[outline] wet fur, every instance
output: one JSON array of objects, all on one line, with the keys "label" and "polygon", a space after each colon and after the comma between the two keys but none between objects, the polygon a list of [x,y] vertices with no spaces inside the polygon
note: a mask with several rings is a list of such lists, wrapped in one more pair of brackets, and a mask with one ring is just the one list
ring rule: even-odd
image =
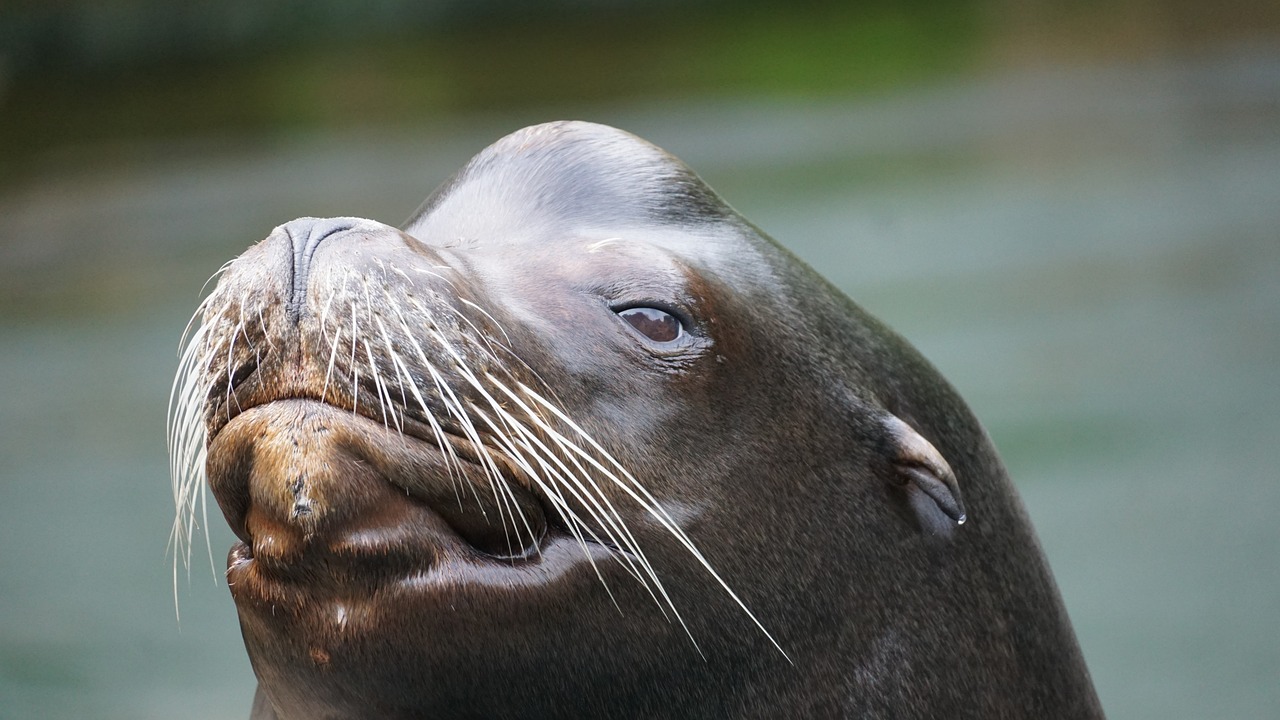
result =
[{"label": "wet fur", "polygon": [[[304,614],[265,622],[242,607],[247,639],[278,630],[281,640],[249,645],[261,684],[253,718],[299,717],[323,707],[335,717],[1098,717],[1102,715],[1054,583],[1007,475],[980,425],[946,382],[915,350],[731,210],[675,158],[623,132],[584,123],[554,123],[517,132],[486,150],[430,197],[402,232],[352,219],[381,258],[345,273],[310,276],[301,298],[264,292],[283,265],[256,255],[229,268],[200,310],[175,385],[170,440],[178,515],[173,535],[184,559],[200,513],[209,440],[265,385],[276,384],[274,347],[300,347],[285,317],[306,316],[324,340],[321,400],[402,433],[409,422],[453,459],[457,505],[492,508],[513,549],[535,545],[532,563],[561,561],[561,544],[540,544],[511,488],[529,489],[548,509],[548,524],[572,537],[583,558],[563,577],[523,590],[530,612],[491,589],[459,590],[458,599],[511,613],[505,622],[488,613],[430,627],[459,636],[416,639],[411,617],[386,611],[406,636],[358,646],[384,656],[337,677],[293,640],[312,629]],[[617,337],[590,344],[560,326],[539,326],[521,303],[545,289],[522,274],[537,273],[544,254],[586,264],[589,256],[565,256],[565,238],[582,238],[587,252],[647,253],[676,259],[661,279],[698,312],[707,346],[676,361],[602,353]],[[498,246],[511,249],[469,268],[392,261],[398,242],[438,247],[450,257]],[[583,324],[586,333],[614,332],[604,314]],[[481,480],[467,481],[459,453],[484,469]],[[306,238],[289,238],[296,257]],[[662,440],[637,448],[637,436]]]}]

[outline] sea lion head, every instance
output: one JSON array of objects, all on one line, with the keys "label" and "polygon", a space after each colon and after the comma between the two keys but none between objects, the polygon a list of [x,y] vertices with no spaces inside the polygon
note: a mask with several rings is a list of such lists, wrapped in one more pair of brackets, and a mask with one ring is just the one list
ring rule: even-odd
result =
[{"label": "sea lion head", "polygon": [[[429,197],[403,230],[357,218],[299,219],[282,226],[227,266],[201,309],[177,381],[171,438],[181,534],[205,478],[239,542],[230,552],[227,575],[265,705],[281,717],[540,716],[769,716],[769,708],[926,710],[956,690],[924,684],[946,675],[935,663],[985,665],[974,677],[1013,683],[1064,637],[1015,607],[994,623],[970,611],[1007,590],[1006,566],[1028,585],[1013,594],[1061,612],[1049,578],[990,443],[958,397],[915,351],[735,212],[675,157],[623,131],[587,123],[553,123],[520,130],[487,148]],[[1016,649],[990,662],[991,647]]]}]

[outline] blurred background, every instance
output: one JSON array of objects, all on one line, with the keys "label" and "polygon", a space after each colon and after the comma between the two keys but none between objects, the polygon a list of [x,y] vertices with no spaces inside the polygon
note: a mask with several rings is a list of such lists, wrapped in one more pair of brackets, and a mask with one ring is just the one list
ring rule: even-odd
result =
[{"label": "blurred background", "polygon": [[[210,274],[278,224],[297,216],[357,215],[399,225],[433,187],[493,139],[530,123],[566,117],[625,127],[681,156],[740,211],[913,341],[958,387],[987,426],[1019,486],[1058,579],[1103,703],[1112,718],[1280,717],[1280,235],[1280,3],[1269,1],[867,0],[859,3],[686,0],[434,0],[188,0],[2,0],[0,13],[0,718],[247,718],[254,683],[226,587],[202,545],[175,593],[166,542],[172,518],[165,444],[165,409],[180,336]],[[218,569],[231,539],[214,507],[210,545]]]}]

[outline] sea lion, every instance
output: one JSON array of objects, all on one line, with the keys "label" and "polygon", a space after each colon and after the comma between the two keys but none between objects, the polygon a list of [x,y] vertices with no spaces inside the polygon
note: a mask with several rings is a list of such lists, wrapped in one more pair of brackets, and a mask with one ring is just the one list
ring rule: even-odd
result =
[{"label": "sea lion", "polygon": [[187,533],[204,478],[239,541],[229,553],[227,576],[259,687],[253,718],[721,718],[856,717],[1091,718],[1102,714],[1064,608],[1021,505],[986,434],[957,394],[915,350],[730,208],[678,159],[634,136],[600,125],[565,121],[522,129],[481,152],[428,198],[402,231],[363,218],[299,219],[282,226],[227,266],[200,311],[177,378],[170,439],[181,537]]}]

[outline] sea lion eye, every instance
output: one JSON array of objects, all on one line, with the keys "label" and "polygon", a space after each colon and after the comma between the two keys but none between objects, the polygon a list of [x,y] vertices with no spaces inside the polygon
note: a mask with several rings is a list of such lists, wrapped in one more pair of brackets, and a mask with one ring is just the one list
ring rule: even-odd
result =
[{"label": "sea lion eye", "polygon": [[684,326],[677,317],[665,311],[650,307],[635,307],[618,311],[617,314],[643,335],[653,341],[660,343],[668,343],[679,339],[684,333]]}]

